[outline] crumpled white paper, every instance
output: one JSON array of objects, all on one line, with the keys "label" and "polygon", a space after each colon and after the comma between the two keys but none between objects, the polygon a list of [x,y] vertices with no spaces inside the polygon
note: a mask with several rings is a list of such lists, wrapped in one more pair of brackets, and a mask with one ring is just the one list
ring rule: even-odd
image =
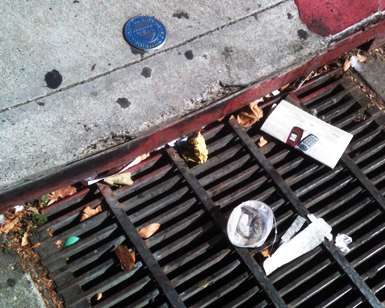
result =
[{"label": "crumpled white paper", "polygon": [[0,214],[0,224],[5,224],[5,222],[4,215],[2,214]]},{"label": "crumpled white paper", "polygon": [[330,225],[325,222],[323,218],[317,218],[313,215],[311,213],[308,217],[312,223],[288,242],[279,247],[275,253],[269,258],[264,261],[263,266],[267,275],[271,274],[274,271],[283,265],[288,263],[313,249],[322,243],[325,237],[331,241],[333,237],[331,233],[330,233],[332,229]]},{"label": "crumpled white paper", "polygon": [[352,243],[352,238],[349,236],[345,234],[342,234],[338,233],[335,240],[335,244],[340,250],[342,252],[345,254],[349,253],[350,249],[346,246]]},{"label": "crumpled white paper", "polygon": [[24,206],[22,205],[16,205],[15,207],[14,205],[15,211],[16,212],[18,212],[23,210],[24,208]]}]

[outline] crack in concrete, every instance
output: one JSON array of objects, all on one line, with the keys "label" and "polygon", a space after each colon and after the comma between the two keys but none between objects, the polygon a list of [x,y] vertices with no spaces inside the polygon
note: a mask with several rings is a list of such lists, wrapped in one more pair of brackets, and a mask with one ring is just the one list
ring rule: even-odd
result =
[{"label": "crack in concrete", "polygon": [[119,66],[111,70],[98,75],[76,83],[69,85],[36,98],[27,101],[23,103],[17,104],[0,110],[0,113],[2,113],[15,108],[23,106],[36,101],[50,96],[64,91],[83,84],[88,83],[95,80],[108,75],[116,71],[121,70],[139,63],[155,56],[178,48],[189,43],[208,35],[239,22],[247,19],[253,17],[257,19],[257,15],[264,12],[268,10],[276,7],[286,2],[288,2],[291,0],[282,0],[261,10],[257,12],[253,12],[243,17],[230,21],[224,25],[220,26],[194,37],[187,40],[183,42],[170,47],[148,55],[147,57],[143,57],[139,60],[131,62],[127,64]]}]

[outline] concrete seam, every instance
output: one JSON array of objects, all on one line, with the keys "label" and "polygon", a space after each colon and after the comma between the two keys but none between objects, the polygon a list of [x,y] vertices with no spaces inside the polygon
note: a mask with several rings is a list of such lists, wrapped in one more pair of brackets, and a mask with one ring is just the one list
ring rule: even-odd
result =
[{"label": "concrete seam", "polygon": [[291,0],[282,0],[261,10],[261,11],[251,13],[245,16],[231,21],[225,24],[214,29],[208,31],[183,42],[162,50],[158,52],[151,54],[144,58],[144,57],[139,60],[122,65],[115,68],[111,70],[98,75],[87,79],[64,87],[41,96],[13,106],[5,108],[0,110],[0,113],[19,107],[23,106],[30,103],[50,96],[64,91],[72,88],[95,80],[108,75],[114,72],[131,66],[139,63],[155,56],[175,49],[208,35],[227,27],[232,25],[240,21],[242,21],[271,9]]}]

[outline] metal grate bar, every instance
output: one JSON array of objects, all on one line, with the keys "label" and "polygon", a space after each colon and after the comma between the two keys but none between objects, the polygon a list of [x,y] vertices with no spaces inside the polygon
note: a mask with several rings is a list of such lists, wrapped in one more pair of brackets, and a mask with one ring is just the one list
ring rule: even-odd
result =
[{"label": "metal grate bar", "polygon": [[354,175],[364,187],[373,197],[377,203],[381,206],[384,211],[385,209],[385,198],[381,195],[377,189],[373,184],[367,177],[353,161],[346,153],[344,153],[341,159],[347,167]]},{"label": "metal grate bar", "polygon": [[[217,206],[216,207],[208,194],[190,170],[189,170],[185,161],[180,158],[178,153],[172,148],[168,148],[167,153],[188,184],[205,207],[208,212],[224,233],[227,234],[227,223],[224,217]],[[286,305],[271,282],[267,278],[260,267],[252,257],[247,249],[239,248],[234,248],[244,263],[259,283],[260,286],[276,307],[287,307]]]},{"label": "metal grate bar", "polygon": [[127,239],[131,241],[147,266],[162,289],[167,298],[174,307],[185,307],[179,295],[173,287],[167,277],[150,251],[145,245],[142,239],[139,235],[135,227],[121,207],[119,205],[118,201],[115,199],[111,190],[108,186],[102,184],[98,184],[99,190],[103,195],[108,205],[122,229]]},{"label": "metal grate bar", "polygon": [[[262,167],[272,179],[281,191],[287,198],[301,216],[306,217],[309,213],[298,198],[287,184],[255,144],[239,125],[235,119],[228,121],[238,136],[251,153],[257,160]],[[373,307],[383,307],[370,289],[358,274],[351,266],[347,260],[335,246],[329,241],[325,239],[324,244],[330,253],[338,263],[340,267],[350,279],[353,284],[357,287]]]}]

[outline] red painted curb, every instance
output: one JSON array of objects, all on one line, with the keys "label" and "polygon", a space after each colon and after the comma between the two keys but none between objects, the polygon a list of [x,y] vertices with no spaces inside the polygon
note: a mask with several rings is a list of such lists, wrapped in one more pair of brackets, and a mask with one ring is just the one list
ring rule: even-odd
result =
[{"label": "red painted curb", "polygon": [[[355,24],[372,15],[378,11],[378,7],[377,0],[368,0],[364,1],[360,0],[320,0],[316,1],[312,0],[294,0],[298,8],[301,20],[306,24],[311,31],[325,37],[336,34]],[[379,0],[384,8],[385,5],[385,0]]]}]

